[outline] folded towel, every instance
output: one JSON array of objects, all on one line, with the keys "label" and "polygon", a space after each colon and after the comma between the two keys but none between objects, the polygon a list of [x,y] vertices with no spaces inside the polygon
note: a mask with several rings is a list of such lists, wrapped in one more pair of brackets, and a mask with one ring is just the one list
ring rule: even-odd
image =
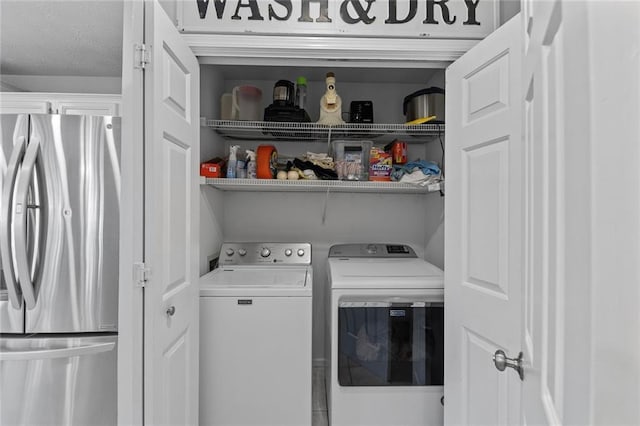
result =
[{"label": "folded towel", "polygon": [[440,174],[436,175],[425,175],[422,170],[418,169],[411,173],[405,174],[400,178],[399,182],[411,184],[419,186],[427,186],[436,183],[440,181]]},{"label": "folded towel", "polygon": [[412,179],[423,178],[426,176],[436,176],[439,178],[441,171],[438,165],[430,161],[418,160],[407,163],[402,166],[394,166],[394,170],[392,173],[392,180],[399,181],[406,175],[418,172]]}]

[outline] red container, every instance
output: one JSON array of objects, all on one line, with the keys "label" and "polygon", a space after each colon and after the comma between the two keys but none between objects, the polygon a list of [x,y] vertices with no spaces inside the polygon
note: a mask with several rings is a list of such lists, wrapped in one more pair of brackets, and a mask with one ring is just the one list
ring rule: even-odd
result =
[{"label": "red container", "polygon": [[225,160],[218,158],[213,159],[200,164],[200,176],[211,178],[220,178],[224,177],[225,166]]},{"label": "red container", "polygon": [[395,141],[392,144],[391,151],[393,162],[393,164],[403,164],[407,163],[407,142]]}]

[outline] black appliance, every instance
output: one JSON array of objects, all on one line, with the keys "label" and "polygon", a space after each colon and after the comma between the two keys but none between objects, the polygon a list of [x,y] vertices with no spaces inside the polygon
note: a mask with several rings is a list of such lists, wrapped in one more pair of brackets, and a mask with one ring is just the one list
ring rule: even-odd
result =
[{"label": "black appliance", "polygon": [[372,101],[352,101],[350,104],[350,123],[373,123],[373,108]]},{"label": "black appliance", "polygon": [[273,103],[265,108],[264,121],[281,122],[311,122],[310,118],[306,111],[295,106],[295,86],[293,82],[286,80],[278,80],[274,86],[273,95]]}]

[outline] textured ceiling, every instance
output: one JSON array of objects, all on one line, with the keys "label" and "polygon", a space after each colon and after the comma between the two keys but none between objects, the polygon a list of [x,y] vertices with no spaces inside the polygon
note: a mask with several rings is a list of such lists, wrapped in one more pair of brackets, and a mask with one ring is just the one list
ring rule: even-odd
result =
[{"label": "textured ceiling", "polygon": [[121,76],[122,44],[123,0],[52,0],[46,1],[24,0],[0,0],[0,74],[70,76],[100,76],[117,77]]}]

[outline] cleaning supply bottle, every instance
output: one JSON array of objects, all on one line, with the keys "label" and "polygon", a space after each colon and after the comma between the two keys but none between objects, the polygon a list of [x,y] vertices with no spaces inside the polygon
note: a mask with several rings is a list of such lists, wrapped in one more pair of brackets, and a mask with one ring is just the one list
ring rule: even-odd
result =
[{"label": "cleaning supply bottle", "polygon": [[231,145],[230,147],[230,151],[227,166],[227,172],[226,177],[229,178],[236,178],[237,155],[237,151],[239,147],[238,145]]},{"label": "cleaning supply bottle", "polygon": [[237,152],[236,155],[236,173],[235,178],[240,179],[245,179],[247,175],[246,164],[246,157],[244,153],[242,152]]},{"label": "cleaning supply bottle", "polygon": [[246,150],[247,158],[248,162],[247,163],[247,178],[252,179],[256,179],[256,155],[254,151],[250,150]]},{"label": "cleaning supply bottle", "polygon": [[297,84],[296,91],[296,106],[300,109],[305,109],[306,105],[307,87],[307,79],[303,76],[298,77],[296,83]]}]

